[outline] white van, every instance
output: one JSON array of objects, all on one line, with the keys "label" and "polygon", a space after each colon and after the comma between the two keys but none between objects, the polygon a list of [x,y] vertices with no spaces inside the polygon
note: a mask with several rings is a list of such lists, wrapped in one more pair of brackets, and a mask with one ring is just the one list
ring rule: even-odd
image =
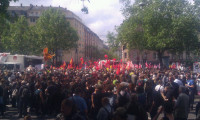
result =
[{"label": "white van", "polygon": [[0,53],[0,69],[3,70],[10,70],[21,71],[25,70],[30,64],[33,68],[34,67],[37,65],[43,64],[43,57],[36,56],[20,55],[10,55],[9,53],[5,54],[6,53]]}]

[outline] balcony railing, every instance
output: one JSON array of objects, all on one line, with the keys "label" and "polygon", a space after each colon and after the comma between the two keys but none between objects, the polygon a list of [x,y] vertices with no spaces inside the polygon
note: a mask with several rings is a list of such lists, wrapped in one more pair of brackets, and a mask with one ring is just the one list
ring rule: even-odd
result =
[{"label": "balcony railing", "polygon": [[33,17],[39,17],[41,15],[39,14],[28,14],[28,16]]}]

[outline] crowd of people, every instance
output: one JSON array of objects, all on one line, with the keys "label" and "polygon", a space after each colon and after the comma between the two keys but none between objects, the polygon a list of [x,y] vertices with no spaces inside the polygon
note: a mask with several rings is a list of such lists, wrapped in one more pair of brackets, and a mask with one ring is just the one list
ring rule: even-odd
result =
[{"label": "crowd of people", "polygon": [[[126,70],[116,75],[116,70],[103,68],[97,71],[90,69],[79,70],[73,69],[58,70],[56,69],[48,69],[37,71],[12,72],[6,71],[0,71],[0,115],[4,116],[4,113],[6,109],[6,105],[10,104],[14,107],[18,108],[19,118],[29,115],[35,114],[39,117],[44,117],[50,115],[54,115],[57,120],[148,120],[148,116],[153,120],[161,119],[164,120],[187,120],[189,111],[193,109],[194,99],[196,93],[197,95],[197,84],[200,74],[194,73],[190,71],[169,70],[151,69],[142,69]],[[198,117],[198,110],[197,115]]]}]

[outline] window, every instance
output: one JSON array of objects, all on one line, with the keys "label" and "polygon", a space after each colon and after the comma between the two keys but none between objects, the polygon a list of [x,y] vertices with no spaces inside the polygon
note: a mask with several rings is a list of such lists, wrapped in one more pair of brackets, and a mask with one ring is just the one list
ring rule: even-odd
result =
[{"label": "window", "polygon": [[15,11],[11,11],[13,12],[11,13],[14,18],[15,15]]},{"label": "window", "polygon": [[127,53],[124,53],[124,58],[127,58]]},{"label": "window", "polygon": [[25,15],[24,11],[20,10],[22,11],[20,11],[21,15]]},{"label": "window", "polygon": [[30,22],[35,22],[37,20],[34,18],[30,18]]},{"label": "window", "polygon": [[153,59],[157,59],[157,53],[153,53]]}]

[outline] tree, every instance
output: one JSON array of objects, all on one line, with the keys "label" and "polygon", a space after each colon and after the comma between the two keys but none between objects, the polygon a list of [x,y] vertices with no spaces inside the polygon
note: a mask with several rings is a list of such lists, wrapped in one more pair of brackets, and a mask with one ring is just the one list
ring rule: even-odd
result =
[{"label": "tree", "polygon": [[107,43],[109,48],[113,51],[114,51],[120,47],[120,45],[118,44],[120,44],[118,40],[116,39],[116,35],[112,32],[108,32],[106,38],[107,36]]},{"label": "tree", "polygon": [[3,48],[2,42],[1,41],[2,35],[5,30],[7,30],[9,25],[7,20],[5,19],[5,15],[4,14],[0,14],[0,52],[3,52],[4,49]]},{"label": "tree", "polygon": [[[18,0],[1,0],[0,3],[0,14],[6,14],[7,13],[7,9],[11,1],[12,1],[16,2]],[[2,16],[1,15],[1,17],[2,17]]]},{"label": "tree", "polygon": [[108,59],[114,59],[114,58],[118,60],[119,60],[119,56],[114,53],[114,51],[105,49],[102,49],[101,52],[103,56],[102,58],[105,59],[104,55],[106,55],[104,54],[108,55]]},{"label": "tree", "polygon": [[29,43],[31,42],[27,39],[29,38],[28,34],[30,31],[27,20],[24,16],[22,16],[18,18],[18,20],[14,23],[9,23],[9,28],[5,30],[4,31],[1,38],[1,42],[5,51],[8,52],[22,54],[30,54],[31,50],[30,52],[29,46],[33,44],[34,43]]},{"label": "tree", "polygon": [[101,59],[101,60],[106,58],[104,57],[106,53],[107,56],[108,54],[108,59],[113,59],[114,58],[119,59],[119,57],[115,54],[113,50],[107,49],[104,48],[100,49],[94,46],[86,46],[90,48],[88,49],[92,49],[91,50],[90,56],[89,54],[91,60],[97,60]]},{"label": "tree", "polygon": [[71,27],[69,23],[66,19],[64,13],[63,15],[62,11],[52,8],[51,8],[47,10],[43,12],[43,13],[37,21],[35,28],[36,37],[38,38],[38,44],[40,45],[38,49],[39,49],[42,51],[43,48],[48,47],[51,52],[56,54],[56,63],[57,61],[57,51],[60,50],[68,50],[77,46],[76,44],[78,40],[78,36],[76,31]]},{"label": "tree", "polygon": [[[1,39],[3,31],[7,29],[8,25],[8,18],[7,9],[9,5],[10,2],[13,1],[17,1],[15,0],[1,0],[0,2],[0,41]],[[0,42],[0,52],[4,51],[3,50],[2,44],[1,41]]]},{"label": "tree", "polygon": [[186,50],[189,51],[193,51],[198,43],[199,25],[199,19],[197,15],[198,11],[198,6],[193,5],[185,0],[136,0],[133,5],[128,5],[123,11],[126,16],[126,20],[120,25],[119,30],[119,34],[118,38],[125,44],[128,44],[129,48],[138,48],[152,50],[157,51],[158,53],[159,60],[162,66],[162,56],[165,51],[169,51],[178,52]]}]

